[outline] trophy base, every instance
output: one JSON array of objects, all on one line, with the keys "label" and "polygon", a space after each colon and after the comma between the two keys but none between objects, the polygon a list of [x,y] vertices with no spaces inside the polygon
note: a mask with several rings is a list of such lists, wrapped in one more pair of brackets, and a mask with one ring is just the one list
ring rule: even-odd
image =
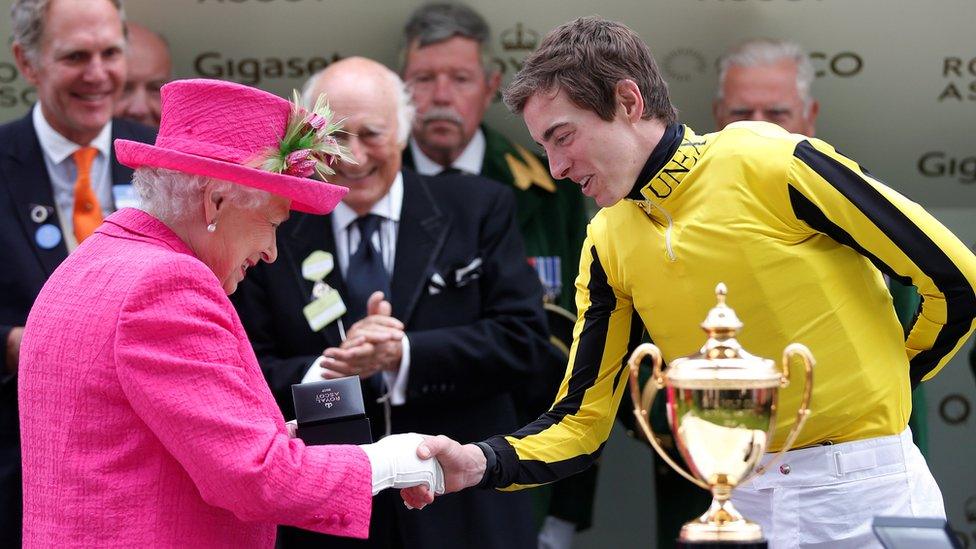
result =
[{"label": "trophy base", "polygon": [[675,548],[680,549],[768,549],[768,544],[766,540],[743,541],[695,541],[681,540],[680,538],[676,540]]}]

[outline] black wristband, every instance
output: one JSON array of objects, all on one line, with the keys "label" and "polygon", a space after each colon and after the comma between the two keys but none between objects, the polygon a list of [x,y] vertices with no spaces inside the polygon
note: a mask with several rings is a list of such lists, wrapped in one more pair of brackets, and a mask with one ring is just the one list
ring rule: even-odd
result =
[{"label": "black wristband", "polygon": [[485,472],[480,482],[474,487],[479,488],[493,488],[494,486],[493,480],[495,476],[495,470],[497,466],[497,456],[493,448],[485,442],[478,442],[474,444],[481,449],[486,459]]}]

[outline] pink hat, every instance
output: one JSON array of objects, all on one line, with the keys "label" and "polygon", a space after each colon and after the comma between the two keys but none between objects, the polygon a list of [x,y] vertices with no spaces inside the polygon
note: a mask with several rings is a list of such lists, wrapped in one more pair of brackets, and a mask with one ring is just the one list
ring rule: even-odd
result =
[{"label": "pink hat", "polygon": [[[347,192],[347,188],[304,177],[286,174],[291,170],[268,171],[257,167],[268,153],[278,151],[286,134],[293,111],[293,104],[275,95],[247,86],[229,82],[205,79],[190,79],[171,82],[163,86],[161,92],[162,104],[161,125],[154,145],[119,139],[115,141],[116,156],[120,163],[133,168],[147,166],[164,168],[241,184],[291,199],[291,209],[321,215],[330,212]],[[307,151],[299,151],[298,155],[307,158]],[[308,175],[312,173],[310,169],[300,175]]]}]

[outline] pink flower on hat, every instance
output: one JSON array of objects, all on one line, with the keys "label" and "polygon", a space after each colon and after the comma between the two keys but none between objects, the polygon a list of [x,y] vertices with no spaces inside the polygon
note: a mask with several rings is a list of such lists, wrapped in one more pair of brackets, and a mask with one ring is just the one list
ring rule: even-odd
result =
[{"label": "pink flower on hat", "polygon": [[309,117],[307,122],[316,132],[320,132],[322,128],[327,126],[328,120],[324,117],[318,114],[313,112]]},{"label": "pink flower on hat", "polygon": [[251,162],[254,166],[267,171],[306,178],[315,176],[324,181],[336,172],[332,169],[337,160],[344,160],[355,164],[355,160],[350,154],[331,134],[342,130],[342,121],[333,121],[333,114],[326,101],[324,95],[320,95],[311,111],[301,106],[298,94],[296,90],[291,107],[291,112],[284,134],[277,146],[268,148]]},{"label": "pink flower on hat", "polygon": [[309,177],[314,174],[317,161],[312,155],[311,149],[300,149],[292,152],[287,155],[285,159],[285,168],[283,173],[299,177]]}]

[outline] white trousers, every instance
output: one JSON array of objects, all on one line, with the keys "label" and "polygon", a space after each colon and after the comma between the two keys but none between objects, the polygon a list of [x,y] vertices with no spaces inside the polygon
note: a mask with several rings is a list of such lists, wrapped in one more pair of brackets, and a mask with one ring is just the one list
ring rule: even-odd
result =
[{"label": "white trousers", "polygon": [[[804,548],[848,548],[880,547],[870,527],[874,516],[932,517],[945,518],[943,497],[918,448],[913,444],[910,431],[906,428],[901,434],[789,451],[768,471],[733,491],[732,502],[747,519],[760,523],[771,549]],[[769,453],[761,462],[766,463],[773,457]]]}]

